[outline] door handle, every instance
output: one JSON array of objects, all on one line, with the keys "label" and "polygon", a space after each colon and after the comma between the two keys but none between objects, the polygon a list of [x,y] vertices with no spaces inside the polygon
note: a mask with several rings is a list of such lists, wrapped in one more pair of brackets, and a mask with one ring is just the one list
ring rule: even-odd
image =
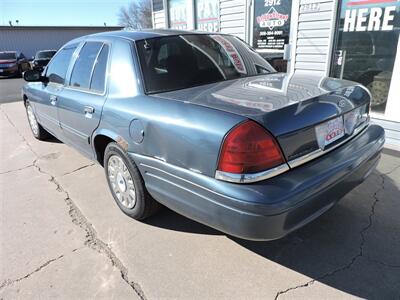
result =
[{"label": "door handle", "polygon": [[89,106],[85,106],[84,109],[84,113],[87,114],[93,114],[95,110],[93,107]]},{"label": "door handle", "polygon": [[50,95],[50,101],[52,105],[55,105],[57,101],[57,96],[54,95]]}]

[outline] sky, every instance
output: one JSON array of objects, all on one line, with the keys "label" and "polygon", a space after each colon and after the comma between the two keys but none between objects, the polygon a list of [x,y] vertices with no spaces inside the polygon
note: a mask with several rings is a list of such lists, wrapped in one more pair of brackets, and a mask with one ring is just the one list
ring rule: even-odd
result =
[{"label": "sky", "polygon": [[118,25],[118,13],[121,6],[127,6],[130,2],[138,0],[0,0],[0,25],[9,25],[9,20],[16,26],[16,20],[19,20],[19,26],[104,26],[104,22],[109,26],[113,26]]}]

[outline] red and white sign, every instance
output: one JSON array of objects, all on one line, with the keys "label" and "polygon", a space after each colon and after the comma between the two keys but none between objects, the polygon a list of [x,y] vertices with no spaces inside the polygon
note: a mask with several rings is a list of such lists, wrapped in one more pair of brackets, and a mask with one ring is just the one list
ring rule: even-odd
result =
[{"label": "red and white sign", "polygon": [[316,132],[317,141],[319,146],[322,150],[328,145],[344,136],[344,131],[343,118],[339,117],[334,119],[321,124],[321,125],[316,126],[315,130]]},{"label": "red and white sign", "polygon": [[265,28],[267,27],[271,30],[275,28],[276,27],[280,27],[284,26],[286,21],[288,20],[289,16],[288,14],[282,14],[278,12],[277,11],[274,7],[271,7],[268,12],[260,16],[257,16],[256,19],[257,22],[261,28]]},{"label": "red and white sign", "polygon": [[228,55],[237,72],[244,74],[247,74],[247,72],[243,61],[240,55],[232,43],[222,36],[218,35],[212,35],[211,38],[212,38],[218,43],[221,45]]}]

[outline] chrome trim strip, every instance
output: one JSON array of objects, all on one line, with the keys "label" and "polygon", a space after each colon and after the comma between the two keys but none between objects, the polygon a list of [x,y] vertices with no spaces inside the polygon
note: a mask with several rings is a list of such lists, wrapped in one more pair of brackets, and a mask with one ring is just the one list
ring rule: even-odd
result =
[{"label": "chrome trim strip", "polygon": [[289,166],[285,163],[278,166],[274,168],[264,171],[256,173],[251,174],[237,174],[225,172],[217,170],[215,174],[215,179],[231,182],[236,183],[250,183],[259,181],[267,179],[276,176],[289,170]]},{"label": "chrome trim strip", "polygon": [[364,122],[366,123],[361,126],[355,128],[353,134],[348,137],[347,138],[336,145],[328,149],[324,150],[318,149],[312,152],[298,158],[289,161],[288,164],[290,168],[294,168],[299,166],[305,163],[315,159],[337,148],[347,142],[351,139],[353,138],[368,127],[369,123],[370,122]]}]

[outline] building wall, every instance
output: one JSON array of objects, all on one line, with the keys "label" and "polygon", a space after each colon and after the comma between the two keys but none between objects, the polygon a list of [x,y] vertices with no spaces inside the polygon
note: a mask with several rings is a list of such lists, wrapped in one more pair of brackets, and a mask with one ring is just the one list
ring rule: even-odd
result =
[{"label": "building wall", "polygon": [[296,51],[295,50],[294,67],[295,71],[300,72],[327,75],[328,73],[330,61],[330,56],[333,40],[336,5],[334,0],[300,0],[300,6],[298,20]]},{"label": "building wall", "polygon": [[166,16],[164,8],[164,1],[162,0],[152,0],[152,20],[153,28],[157,29],[161,29],[166,27]]},{"label": "building wall", "polygon": [[38,50],[53,49],[57,50],[63,45],[70,40],[80,36],[91,34],[99,32],[118,30],[122,27],[80,27],[76,28],[70,27],[0,27],[0,51],[9,50],[20,50],[28,58],[34,55]]},{"label": "building wall", "polygon": [[153,28],[158,29],[166,28],[165,27],[165,13],[163,8],[162,10],[156,11],[153,12]]},{"label": "building wall", "polygon": [[233,34],[244,40],[245,40],[246,24],[246,0],[220,0],[220,29],[221,33]]},{"label": "building wall", "polygon": [[[292,47],[290,58],[288,65],[288,72],[298,74],[316,75],[329,76],[330,68],[335,37],[336,17],[338,6],[340,0],[292,0],[292,17],[290,43]],[[254,0],[220,0],[220,32],[236,35],[251,44],[252,19]],[[388,106],[385,115],[376,116],[372,113],[372,121],[384,127],[386,132],[387,141],[387,145],[392,145],[398,149],[400,148],[400,129],[399,114],[397,113],[400,101],[392,102],[391,111]],[[167,27],[167,14],[165,9],[168,0],[153,0],[154,2],[163,3],[163,10],[153,11],[153,23],[155,28],[163,28]],[[398,76],[400,68],[400,54],[397,54],[396,66],[393,72],[392,84],[398,81]],[[390,97],[398,99],[398,92],[391,88],[390,92],[395,95]]]}]

